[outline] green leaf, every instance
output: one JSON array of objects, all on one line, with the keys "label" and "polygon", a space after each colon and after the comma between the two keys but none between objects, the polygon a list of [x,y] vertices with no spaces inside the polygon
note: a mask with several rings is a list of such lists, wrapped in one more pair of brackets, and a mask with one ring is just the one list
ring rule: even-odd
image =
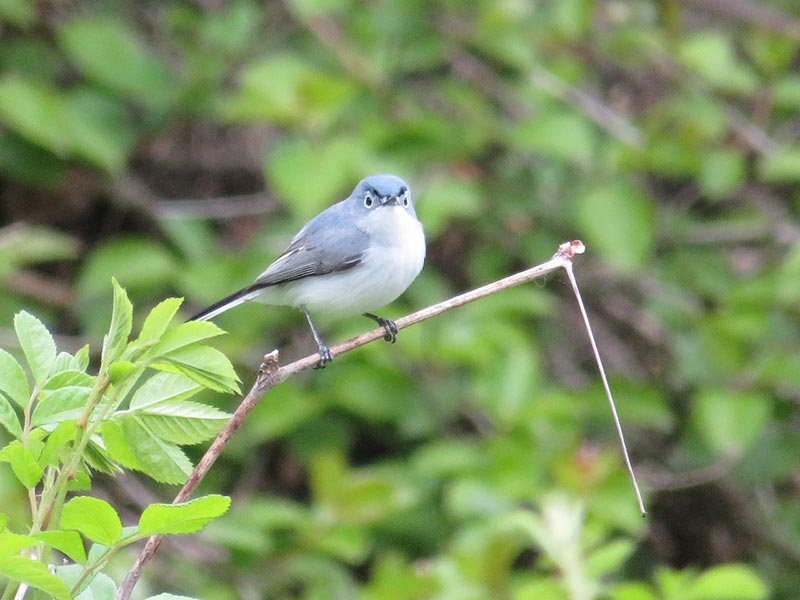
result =
[{"label": "green leaf", "polygon": [[65,103],[59,91],[42,83],[27,80],[15,75],[7,75],[0,80],[0,121],[23,138],[56,154],[63,156],[68,152],[70,144],[68,129],[65,125]]},{"label": "green leaf", "polygon": [[183,302],[183,298],[168,298],[157,305],[150,311],[143,324],[136,342],[143,346],[148,346],[156,343],[161,339]]},{"label": "green leaf", "polygon": [[534,151],[550,158],[588,167],[592,160],[596,143],[596,136],[591,124],[580,114],[550,109],[520,124],[515,124],[509,134],[509,140],[516,147],[525,150]]},{"label": "green leaf", "polygon": [[201,530],[212,520],[224,514],[230,507],[230,498],[220,495],[212,494],[180,504],[152,504],[143,511],[139,524],[141,533],[147,535],[162,534],[166,535],[195,533]]},{"label": "green leaf", "polygon": [[41,322],[29,313],[22,311],[15,315],[14,324],[17,335],[37,386],[44,384],[50,373],[57,355],[55,342],[51,334]]},{"label": "green leaf", "polygon": [[83,542],[79,534],[75,531],[49,530],[32,535],[39,540],[61,552],[74,561],[82,564],[86,563],[87,558]]},{"label": "green leaf", "polygon": [[635,545],[633,541],[628,539],[620,539],[609,542],[592,551],[586,558],[586,571],[597,578],[604,575],[612,573],[621,569],[622,565],[631,555],[635,549]]},{"label": "green leaf", "polygon": [[171,593],[161,593],[154,596],[150,596],[145,600],[196,600],[195,598],[187,596],[173,594]]},{"label": "green leaf", "polygon": [[754,73],[737,59],[735,49],[729,35],[721,31],[707,29],[693,34],[684,39],[678,51],[682,63],[706,79],[711,85],[728,92],[743,94],[752,94],[757,90],[758,81]]},{"label": "green leaf", "polygon": [[355,93],[357,88],[349,80],[313,67],[309,62],[289,53],[272,53],[269,57],[248,65],[242,70],[240,91],[223,105],[224,117],[240,121],[267,121],[285,124],[299,123],[304,127],[323,126],[331,121],[346,108],[348,98]]},{"label": "green leaf", "polygon": [[77,496],[64,505],[61,519],[60,528],[67,530],[76,530],[90,540],[110,547],[119,540],[122,534],[122,525],[119,517],[114,508],[107,502],[98,498],[87,496]]},{"label": "green leaf", "polygon": [[800,146],[784,146],[761,156],[758,165],[760,176],[763,181],[769,183],[795,183],[800,181]]},{"label": "green leaf", "polygon": [[[114,581],[105,573],[99,572],[88,578],[79,589],[79,593],[75,596],[75,600],[113,600],[116,592],[116,586]],[[81,565],[76,564],[58,566],[56,572],[65,582],[71,588],[78,584],[85,571]],[[96,557],[92,556],[90,560],[94,561]]]},{"label": "green leaf", "polygon": [[64,110],[68,125],[70,147],[72,154],[113,175],[121,172],[126,165],[129,153],[136,139],[130,114],[122,103],[86,87],[81,87],[69,92],[65,98]]},{"label": "green leaf", "polygon": [[580,228],[579,237],[586,239],[590,252],[594,248],[606,259],[624,272],[635,272],[650,261],[655,245],[655,209],[652,199],[644,194],[637,188],[624,181],[619,181],[597,185],[579,200],[577,217]]},{"label": "green leaf", "polygon": [[187,399],[201,390],[202,386],[184,375],[171,373],[158,373],[147,380],[132,396],[130,402],[130,410],[141,410],[163,402],[177,401]]},{"label": "green leaf", "polygon": [[[297,137],[273,144],[267,160],[266,169],[275,192],[289,203],[298,216],[304,220],[312,217],[322,209],[350,193],[353,183],[358,181],[370,163],[371,151],[363,139],[344,137],[334,138],[322,143]],[[308,172],[313,172],[315,177],[307,177]]]},{"label": "green leaf", "polygon": [[41,466],[56,465],[71,451],[72,443],[75,438],[76,430],[76,422],[74,421],[63,421],[48,435],[38,461]]},{"label": "green leaf", "polygon": [[14,440],[3,448],[0,452],[0,461],[9,463],[16,477],[23,485],[27,489],[32,489],[41,479],[44,473],[42,468],[38,463],[36,457],[29,446],[24,446],[19,440]]},{"label": "green leaf", "polygon": [[23,436],[22,427],[20,419],[11,403],[0,393],[0,423],[14,438],[19,439]]},{"label": "green leaf", "polygon": [[203,340],[212,338],[227,333],[210,321],[189,321],[167,331],[163,335],[160,340],[151,350],[150,355],[154,358],[170,353]]},{"label": "green leaf", "polygon": [[702,157],[702,165],[699,180],[702,191],[707,195],[713,198],[723,198],[733,193],[746,179],[746,167],[744,157],[741,153],[733,150],[715,150]]},{"label": "green leaf", "polygon": [[67,57],[89,78],[124,96],[129,96],[146,103],[160,105],[166,102],[173,87],[171,73],[157,56],[153,54],[139,36],[123,22],[103,17],[87,17],[64,24],[57,33],[57,39]]},{"label": "green leaf", "polygon": [[206,440],[216,435],[229,419],[229,415],[213,407],[194,402],[180,401],[166,401],[141,410],[139,416],[143,424],[155,434],[166,441],[181,445],[195,444]]},{"label": "green leaf", "polygon": [[725,564],[710,569],[699,575],[685,591],[685,597],[695,600],[759,600],[768,597],[768,588],[751,567],[741,564]]},{"label": "green leaf", "polygon": [[[164,245],[143,237],[119,236],[112,240],[98,245],[89,256],[84,264],[79,278],[78,287],[80,297],[88,299],[99,296],[105,297],[109,279],[114,276],[128,291],[150,289],[164,284],[174,277],[176,270],[176,264],[170,251]],[[129,260],[134,256],[137,260]]]},{"label": "green leaf", "polygon": [[106,449],[111,457],[122,465],[133,470],[142,470],[139,461],[128,443],[125,433],[120,422],[121,418],[117,418],[106,421],[101,425],[101,430]]},{"label": "green leaf", "polygon": [[91,388],[76,386],[67,386],[42,395],[41,399],[35,406],[31,419],[32,425],[37,426],[58,423],[64,421],[78,419],[81,415],[85,405],[91,392]]},{"label": "green leaf", "polygon": [[38,560],[34,560],[21,556],[0,556],[0,573],[12,581],[22,582],[41,590],[59,599],[70,600],[72,597],[66,584],[58,577],[50,572],[47,566]]},{"label": "green leaf", "polygon": [[114,278],[112,278],[113,294],[113,309],[111,323],[109,331],[104,340],[102,355],[102,364],[108,367],[123,354],[132,328],[132,316],[133,310],[132,305],[125,291]]},{"label": "green leaf", "polygon": [[[52,391],[61,388],[71,386],[87,387],[89,388],[93,387],[95,378],[92,376],[80,370],[72,369],[65,369],[55,373],[47,380],[42,389],[44,391]],[[73,362],[78,362],[73,359]]]},{"label": "green leaf", "polygon": [[6,531],[0,532],[0,556],[15,555],[19,554],[24,549],[31,547],[37,544],[37,540],[34,538],[29,536],[21,535]]},{"label": "green leaf", "polygon": [[16,267],[62,259],[72,259],[77,257],[79,246],[77,239],[58,231],[47,227],[30,225],[22,223],[16,223],[12,226],[3,228],[0,232],[0,274],[11,273]]},{"label": "green leaf", "polygon": [[417,209],[421,220],[424,224],[426,236],[433,238],[445,230],[453,220],[474,218],[481,213],[481,196],[477,184],[477,180],[471,180],[463,177],[440,175],[429,182],[424,194],[426,198],[435,198],[436,202],[425,202]]},{"label": "green leaf", "polygon": [[4,350],[0,349],[0,391],[22,408],[28,405],[30,397],[30,391],[25,373],[22,367],[13,356]]},{"label": "green leaf", "polygon": [[0,20],[8,22],[19,28],[25,28],[35,24],[37,17],[36,4],[27,0],[3,0],[0,4]]},{"label": "green leaf", "polygon": [[161,357],[150,365],[153,368],[171,372],[178,372],[207,387],[224,393],[238,392],[238,378],[230,362],[225,355],[216,349],[204,346],[188,346]]},{"label": "green leaf", "polygon": [[[117,429],[109,428],[109,433],[117,438],[114,442],[118,450],[122,450],[123,458],[125,454],[125,445],[129,454],[137,463],[129,467],[141,471],[159,482],[174,484],[183,483],[192,471],[192,464],[183,452],[176,445],[166,442],[148,428],[135,416],[123,415],[113,419],[121,426]],[[107,432],[104,427],[104,437]],[[122,440],[118,439],[122,433]]]},{"label": "green leaf", "polygon": [[741,455],[749,449],[764,429],[770,417],[771,405],[769,398],[763,394],[752,392],[729,391],[720,389],[708,389],[701,392],[696,399],[693,412],[694,423],[701,435],[712,449],[724,455]]},{"label": "green leaf", "polygon": [[[8,132],[0,137],[0,170],[10,178],[32,189],[55,190],[63,183],[66,172],[65,163],[48,150],[12,132]],[[9,270],[8,267],[0,267],[0,272]]]}]

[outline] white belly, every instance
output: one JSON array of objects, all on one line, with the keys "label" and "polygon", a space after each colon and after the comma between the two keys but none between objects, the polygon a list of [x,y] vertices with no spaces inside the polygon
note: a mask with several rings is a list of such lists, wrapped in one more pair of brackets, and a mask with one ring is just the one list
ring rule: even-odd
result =
[{"label": "white belly", "polygon": [[391,232],[373,232],[376,241],[365,254],[361,263],[346,271],[319,276],[312,276],[284,284],[264,288],[253,300],[269,304],[304,306],[313,314],[343,316],[375,311],[395,300],[407,289],[421,271],[425,256],[425,240],[421,225],[401,208],[396,206],[398,213]]}]

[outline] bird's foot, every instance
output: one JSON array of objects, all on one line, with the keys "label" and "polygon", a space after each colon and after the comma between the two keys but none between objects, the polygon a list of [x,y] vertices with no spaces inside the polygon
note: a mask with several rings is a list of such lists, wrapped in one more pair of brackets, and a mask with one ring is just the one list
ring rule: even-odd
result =
[{"label": "bird's foot", "polygon": [[386,342],[395,343],[397,338],[398,330],[396,323],[392,320],[388,319],[369,313],[364,313],[364,316],[373,320],[383,327],[385,332],[383,338]]},{"label": "bird's foot", "polygon": [[329,349],[326,345],[320,344],[318,347],[319,356],[320,358],[314,367],[314,369],[323,369],[328,363],[332,362],[334,358]]}]

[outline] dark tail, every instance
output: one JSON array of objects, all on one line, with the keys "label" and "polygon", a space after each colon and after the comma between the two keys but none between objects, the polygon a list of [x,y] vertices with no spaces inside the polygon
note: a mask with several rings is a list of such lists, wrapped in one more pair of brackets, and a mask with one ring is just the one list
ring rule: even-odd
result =
[{"label": "dark tail", "polygon": [[193,316],[188,320],[193,321],[201,321],[208,320],[254,297],[265,286],[262,284],[256,284],[254,283],[214,303]]}]

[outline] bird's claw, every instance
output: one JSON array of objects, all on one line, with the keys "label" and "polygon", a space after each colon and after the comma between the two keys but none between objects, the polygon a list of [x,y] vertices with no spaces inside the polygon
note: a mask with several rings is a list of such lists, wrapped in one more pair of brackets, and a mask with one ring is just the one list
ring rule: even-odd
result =
[{"label": "bird's claw", "polygon": [[323,369],[329,363],[333,361],[333,356],[329,349],[326,345],[319,345],[318,349],[319,355],[319,360],[314,367],[314,369]]},{"label": "bird's claw", "polygon": [[397,338],[398,329],[396,323],[392,320],[381,318],[379,317],[378,323],[384,328],[385,332],[383,339],[388,342],[395,343]]}]

